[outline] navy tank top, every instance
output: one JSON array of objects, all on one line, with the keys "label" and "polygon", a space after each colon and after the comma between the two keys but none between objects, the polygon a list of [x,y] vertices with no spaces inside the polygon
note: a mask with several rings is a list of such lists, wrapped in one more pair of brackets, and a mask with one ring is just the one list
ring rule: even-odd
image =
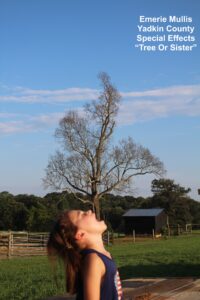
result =
[{"label": "navy tank top", "polygon": [[[93,249],[86,249],[81,252],[83,256],[83,258],[87,255],[91,253],[96,253],[102,260],[105,266],[106,271],[105,274],[103,282],[101,283],[100,292],[100,300],[122,300],[122,288],[118,270],[117,269],[114,260],[99,252]],[[79,281],[78,288],[76,298],[76,300],[84,300],[83,284],[83,280],[80,276]]]}]

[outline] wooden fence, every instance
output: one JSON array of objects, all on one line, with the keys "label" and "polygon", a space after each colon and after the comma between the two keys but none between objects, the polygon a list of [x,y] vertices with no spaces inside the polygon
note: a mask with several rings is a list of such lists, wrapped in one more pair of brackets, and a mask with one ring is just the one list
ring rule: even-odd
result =
[{"label": "wooden fence", "polygon": [[[46,247],[47,242],[49,235],[49,233],[36,233],[26,232],[4,231],[0,231],[0,257],[6,257],[8,258],[20,256],[32,256],[45,255],[47,254]],[[109,245],[113,243],[113,233],[107,231],[104,235],[103,238],[105,244]]]},{"label": "wooden fence", "polygon": [[[4,231],[0,231],[0,258],[5,257],[9,258],[19,256],[32,256],[45,255],[47,254],[46,247],[47,241],[50,233],[40,233],[26,232]],[[165,234],[169,236],[173,235],[188,234],[200,234],[200,224],[185,224],[187,225],[182,227],[178,225],[174,226],[168,226],[167,230]],[[116,241],[127,241],[127,237],[121,238],[115,236],[113,232],[106,231],[103,236],[104,243],[107,245],[112,245]],[[133,235],[132,239],[135,241],[136,240],[135,236],[135,232],[133,230]],[[157,237],[153,232],[153,238]]]},{"label": "wooden fence", "polygon": [[9,231],[7,232],[0,232],[0,256],[6,256],[10,258],[14,256],[23,256],[42,255],[46,255],[46,245],[49,234],[47,233],[41,233],[21,232],[17,232]]},{"label": "wooden fence", "polygon": [[169,236],[174,235],[187,235],[189,234],[196,235],[194,234],[199,235],[200,233],[200,224],[188,224],[182,225],[176,224],[178,225],[169,225],[166,230],[166,232],[165,234]]}]

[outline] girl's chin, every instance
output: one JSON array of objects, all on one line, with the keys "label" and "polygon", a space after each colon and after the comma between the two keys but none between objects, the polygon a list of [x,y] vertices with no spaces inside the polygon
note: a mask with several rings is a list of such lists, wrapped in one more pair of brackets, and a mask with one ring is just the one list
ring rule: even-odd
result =
[{"label": "girl's chin", "polygon": [[99,220],[98,222],[100,223],[103,229],[103,232],[106,231],[107,227],[106,222],[105,224],[104,220]]},{"label": "girl's chin", "polygon": [[107,225],[106,225],[104,220],[100,220],[101,223],[105,223],[104,224],[107,228]]},{"label": "girl's chin", "polygon": [[104,221],[102,221],[105,229],[106,231],[107,227],[107,226]]}]

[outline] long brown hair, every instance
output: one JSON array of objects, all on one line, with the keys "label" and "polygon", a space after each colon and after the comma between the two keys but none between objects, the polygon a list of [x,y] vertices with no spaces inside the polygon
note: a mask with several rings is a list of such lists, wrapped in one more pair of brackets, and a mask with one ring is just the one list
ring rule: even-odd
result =
[{"label": "long brown hair", "polygon": [[78,272],[80,275],[81,256],[80,251],[76,243],[75,239],[75,235],[77,231],[77,227],[72,223],[69,217],[69,211],[65,211],[60,216],[55,224],[53,229],[50,234],[47,244],[47,249],[48,255],[53,265],[55,265],[55,258],[58,257],[63,260],[66,274],[66,288],[69,293],[72,294],[76,293],[77,289],[78,277]]}]

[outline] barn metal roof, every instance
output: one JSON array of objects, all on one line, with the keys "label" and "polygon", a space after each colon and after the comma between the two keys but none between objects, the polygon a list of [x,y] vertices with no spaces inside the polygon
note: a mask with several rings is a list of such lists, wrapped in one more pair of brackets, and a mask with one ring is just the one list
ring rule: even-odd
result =
[{"label": "barn metal roof", "polygon": [[160,214],[163,210],[162,208],[151,208],[149,209],[130,209],[122,216],[125,217],[147,217],[156,216]]}]

